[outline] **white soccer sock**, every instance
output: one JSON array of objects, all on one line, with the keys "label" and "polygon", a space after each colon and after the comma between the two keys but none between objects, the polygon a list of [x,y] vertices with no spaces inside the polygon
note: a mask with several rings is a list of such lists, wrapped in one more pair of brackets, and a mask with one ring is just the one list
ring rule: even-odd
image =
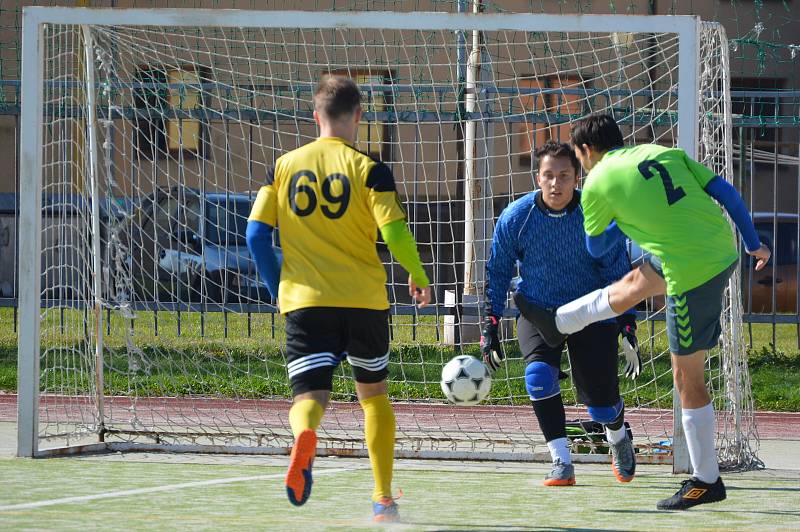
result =
[{"label": "white soccer sock", "polygon": [[559,331],[564,334],[571,334],[579,331],[592,323],[619,316],[610,306],[608,298],[609,287],[603,287],[559,307],[556,312],[555,322]]},{"label": "white soccer sock", "polygon": [[552,461],[555,462],[559,458],[563,464],[571,464],[571,459],[568,440],[566,437],[562,437],[546,442],[550,452]]},{"label": "white soccer sock", "polygon": [[626,438],[626,429],[623,423],[621,427],[615,430],[610,428],[607,425],[605,428],[605,432],[609,443],[614,444],[618,443],[622,441]]},{"label": "white soccer sock", "polygon": [[693,470],[693,476],[706,483],[714,483],[720,477],[716,451],[714,446],[715,426],[715,415],[713,407],[710,403],[704,407],[693,409],[682,408],[682,424],[686,438],[691,463]]}]

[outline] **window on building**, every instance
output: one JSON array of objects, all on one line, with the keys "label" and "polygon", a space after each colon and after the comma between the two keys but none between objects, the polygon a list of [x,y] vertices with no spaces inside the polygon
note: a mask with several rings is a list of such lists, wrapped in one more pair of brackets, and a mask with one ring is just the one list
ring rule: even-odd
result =
[{"label": "window on building", "polygon": [[145,65],[140,65],[137,70],[135,78],[136,86],[133,90],[134,107],[140,111],[135,117],[136,135],[135,141],[137,149],[143,157],[151,160],[164,155],[165,151],[165,135],[163,118],[159,114],[166,106],[166,91],[164,87],[166,77],[164,71]]},{"label": "window on building", "polygon": [[351,77],[360,86],[368,89],[363,92],[362,109],[366,115],[359,127],[356,148],[382,160],[390,160],[391,156],[389,138],[390,132],[388,123],[374,118],[381,118],[381,114],[387,111],[392,102],[391,91],[382,89],[383,86],[390,86],[392,82],[392,73],[387,70],[359,69],[331,71],[331,74]]},{"label": "window on building", "polygon": [[[166,72],[167,80],[170,85],[168,93],[168,105],[170,109],[178,111],[193,111],[202,107],[202,92],[198,87],[207,76],[202,76],[202,70],[192,64],[175,68],[168,68]],[[203,130],[201,121],[194,118],[172,118],[167,121],[166,133],[168,150],[173,152],[182,150],[197,154],[202,150]]]},{"label": "window on building", "polygon": [[[534,89],[529,93],[519,95],[523,112],[532,113],[537,117],[536,121],[517,124],[517,130],[519,141],[518,151],[520,165],[530,165],[534,151],[549,139],[568,143],[570,135],[571,124],[567,121],[570,115],[581,114],[586,96],[583,92],[585,86],[582,78],[578,75],[566,75],[522,78],[518,81],[520,89]],[[540,89],[568,89],[564,91],[550,91],[536,92]]]},{"label": "window on building", "polygon": [[148,158],[163,158],[170,152],[182,151],[190,155],[202,156],[204,143],[204,125],[199,119],[181,116],[181,112],[190,111],[202,108],[202,92],[198,86],[207,80],[207,69],[194,65],[184,65],[166,68],[147,65],[140,65],[137,70],[136,81],[139,85],[133,90],[134,107],[142,111],[135,120],[137,130],[136,144],[141,153]]}]

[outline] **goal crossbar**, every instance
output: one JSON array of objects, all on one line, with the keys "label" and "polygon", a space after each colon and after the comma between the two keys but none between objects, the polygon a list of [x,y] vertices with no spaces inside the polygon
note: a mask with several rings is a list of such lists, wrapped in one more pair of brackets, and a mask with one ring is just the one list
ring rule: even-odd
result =
[{"label": "goal crossbar", "polygon": [[515,31],[584,32],[678,33],[683,39],[689,39],[698,32],[699,17],[688,15],[614,15],[592,14],[570,15],[483,13],[478,15],[437,12],[409,12],[405,13],[380,11],[356,12],[337,11],[312,13],[308,11],[253,11],[229,9],[182,9],[178,8],[140,9],[47,7],[42,6],[28,6],[23,8],[23,25],[32,26],[49,23],[85,25],[153,25],[153,14],[158,12],[158,25],[177,27],[208,26],[227,27],[302,28],[353,28],[467,31],[471,30],[490,31],[510,30]]}]

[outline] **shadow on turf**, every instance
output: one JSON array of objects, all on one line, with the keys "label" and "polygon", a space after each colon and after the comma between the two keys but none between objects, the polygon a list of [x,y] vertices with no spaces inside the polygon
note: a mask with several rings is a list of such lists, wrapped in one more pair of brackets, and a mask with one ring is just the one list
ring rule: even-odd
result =
[{"label": "shadow on turf", "polygon": [[726,491],[779,491],[800,492],[800,488],[778,487],[746,487],[726,486]]},{"label": "shadow on turf", "polygon": [[[710,507],[703,507],[690,510],[691,512],[718,513],[727,513],[758,514],[788,516],[796,516],[800,517],[800,512],[787,510],[785,511],[778,510],[774,511],[750,510],[722,510]],[[681,511],[647,510],[620,510],[609,509],[605,510],[597,510],[598,512],[603,513],[628,514],[675,514],[683,512]]]},{"label": "shadow on turf", "polygon": [[[796,492],[800,493],[800,487],[761,487],[739,486],[732,486],[728,484],[726,487],[727,491],[741,491],[745,492],[752,491],[781,492]],[[668,483],[653,485],[640,485],[636,488],[642,491],[646,490],[668,494],[675,490],[675,483]],[[601,484],[577,484],[569,489],[576,490],[582,488],[604,488],[608,487]],[[797,482],[795,479],[786,479],[785,483],[793,483],[795,486]]]},{"label": "shadow on turf", "polygon": [[[608,529],[598,529],[579,527],[545,527],[533,528],[511,527],[501,525],[495,526],[489,526],[483,525],[477,528],[473,528],[463,524],[464,528],[457,528],[435,529],[435,532],[493,532],[499,530],[511,532],[563,532],[567,531],[578,532],[607,532]],[[437,526],[433,523],[415,522],[406,524],[426,526]],[[625,529],[614,529],[620,532],[625,532]]]}]

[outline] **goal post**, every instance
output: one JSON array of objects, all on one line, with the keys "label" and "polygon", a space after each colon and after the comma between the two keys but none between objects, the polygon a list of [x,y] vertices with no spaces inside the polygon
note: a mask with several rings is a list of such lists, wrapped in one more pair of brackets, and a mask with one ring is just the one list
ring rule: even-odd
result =
[{"label": "goal post", "polygon": [[22,92],[28,94],[21,103],[21,114],[33,122],[26,126],[23,121],[20,134],[20,154],[26,154],[20,160],[20,196],[19,200],[20,210],[19,232],[20,236],[19,251],[19,311],[21,317],[18,342],[18,456],[34,456],[38,450],[38,436],[40,327],[39,323],[41,290],[40,285],[41,222],[42,174],[42,146],[43,116],[42,103],[43,55],[43,34],[38,23],[29,24],[21,31],[24,44],[22,51]]},{"label": "goal post", "polygon": [[[398,456],[539,460],[547,454],[524,388],[523,361],[512,335],[503,339],[509,360],[495,375],[488,404],[462,409],[445,404],[438,382],[442,365],[457,354],[478,354],[478,345],[466,336],[447,346],[444,328],[479,321],[483,309],[476,303],[443,304],[446,291],[480,296],[491,227],[501,208],[535,187],[532,152],[548,138],[566,140],[571,122],[603,109],[617,117],[628,142],[654,142],[679,148],[731,179],[731,142],[726,40],[722,28],[694,17],[666,16],[270,11],[25,7],[23,19],[23,49],[20,214],[19,456],[42,456],[102,449],[283,453],[291,443],[282,320],[249,258],[241,236],[254,195],[277,157],[316,138],[311,93],[321,74],[336,73],[356,78],[364,94],[364,113],[356,147],[389,163],[437,293],[430,309],[417,310],[403,290],[405,275],[383,248],[377,249],[386,266],[393,334],[389,392],[398,409]],[[645,371],[634,384],[621,379],[626,410],[643,463],[672,463],[676,471],[688,469],[673,390],[662,308],[653,300],[639,310]],[[719,416],[717,444],[724,467],[753,467],[758,443],[741,329],[739,284],[730,282],[722,346],[708,354],[708,381]],[[363,455],[362,418],[347,364],[336,372],[332,404],[319,431],[321,453]],[[572,443],[577,460],[608,460],[604,443],[578,435]],[[587,417],[568,379],[563,392],[570,417]],[[506,312],[504,330],[514,330],[513,310]]]}]

